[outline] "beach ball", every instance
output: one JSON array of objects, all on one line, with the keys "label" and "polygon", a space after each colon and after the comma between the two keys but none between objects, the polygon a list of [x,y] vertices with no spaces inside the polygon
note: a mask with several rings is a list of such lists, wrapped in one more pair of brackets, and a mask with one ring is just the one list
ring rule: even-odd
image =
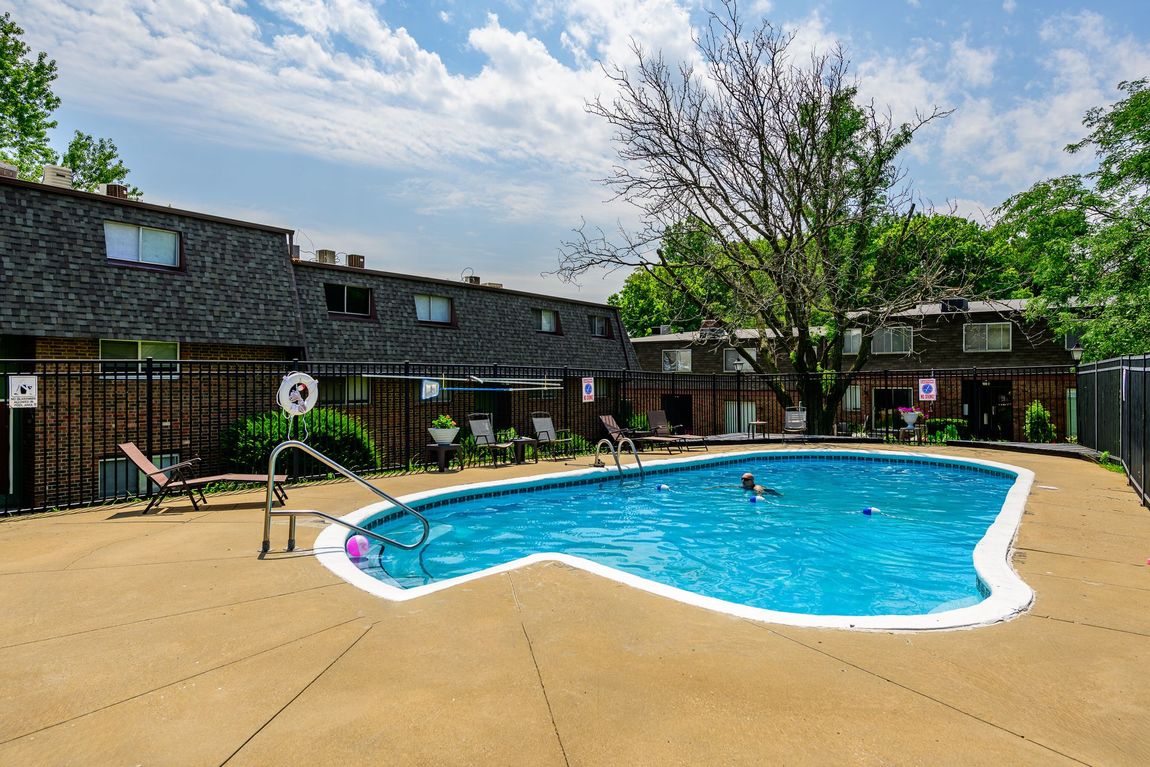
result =
[{"label": "beach ball", "polygon": [[370,544],[367,537],[357,533],[348,539],[345,546],[347,554],[353,558],[362,558],[368,555]]}]

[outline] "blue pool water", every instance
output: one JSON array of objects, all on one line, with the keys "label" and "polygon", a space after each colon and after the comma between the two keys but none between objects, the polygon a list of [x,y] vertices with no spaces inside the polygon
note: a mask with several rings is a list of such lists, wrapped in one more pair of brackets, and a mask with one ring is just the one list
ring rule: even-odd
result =
[{"label": "blue pool water", "polygon": [[[573,555],[698,594],[765,609],[820,615],[913,615],[974,604],[983,598],[972,561],[973,549],[1001,509],[1015,476],[936,463],[840,458],[753,458],[633,478],[456,501],[425,509],[432,526],[430,542],[417,554],[388,548],[380,558],[375,552],[360,568],[393,585],[411,587],[464,575],[535,553],[550,552]],[[757,482],[782,493],[752,504],[738,482],[744,471],[754,472]],[[861,512],[864,507],[878,507],[870,516]]]}]

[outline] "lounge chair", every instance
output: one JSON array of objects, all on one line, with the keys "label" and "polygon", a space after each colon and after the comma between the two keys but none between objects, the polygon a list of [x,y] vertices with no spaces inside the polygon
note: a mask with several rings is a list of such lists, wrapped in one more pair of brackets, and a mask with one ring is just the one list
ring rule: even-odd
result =
[{"label": "lounge chair", "polygon": [[613,415],[601,415],[600,419],[611,440],[617,444],[624,438],[630,438],[639,450],[644,445],[655,447],[659,446],[666,447],[669,453],[672,452],[672,448],[677,448],[682,451],[682,445],[676,438],[664,436],[657,436],[644,433],[640,433],[633,429],[619,427]]},{"label": "lounge chair", "polygon": [[549,413],[544,411],[536,411],[531,413],[531,417],[536,439],[541,450],[546,445],[549,456],[555,461],[557,454],[574,456],[574,440],[569,429],[556,429]]},{"label": "lounge chair", "polygon": [[670,425],[664,410],[655,410],[647,412],[648,422],[653,436],[666,437],[674,437],[686,450],[694,446],[700,446],[705,450],[709,450],[705,437],[699,435],[676,433],[676,429],[681,427]]},{"label": "lounge chair", "polygon": [[784,418],[783,433],[782,438],[785,443],[787,434],[801,434],[805,435],[807,431],[807,414],[806,407],[785,407]]},{"label": "lounge chair", "polygon": [[[171,493],[186,492],[195,510],[199,510],[195,495],[198,491],[201,503],[207,503],[203,490],[206,485],[222,482],[253,483],[266,483],[267,475],[231,473],[200,477],[191,477],[188,472],[201,461],[198,457],[187,460],[162,469],[158,468],[140,450],[133,442],[119,444],[118,447],[133,464],[153,482],[157,485],[158,490],[142,514],[146,514],[165,497]],[[274,476],[273,493],[282,505],[286,503],[287,495],[283,485],[287,477],[283,474]]]},{"label": "lounge chair", "polygon": [[493,465],[497,464],[498,456],[503,455],[510,463],[514,442],[499,442],[494,432],[490,413],[471,413],[467,417],[471,431],[476,441],[476,446],[488,455]]}]

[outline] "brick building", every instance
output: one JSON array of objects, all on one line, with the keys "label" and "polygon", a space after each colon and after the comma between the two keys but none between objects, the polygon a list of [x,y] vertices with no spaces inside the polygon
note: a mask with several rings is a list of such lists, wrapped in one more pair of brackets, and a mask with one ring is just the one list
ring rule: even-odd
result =
[{"label": "brick building", "polygon": [[[38,408],[12,411],[7,404],[7,375],[0,375],[0,505],[27,505],[27,498],[94,498],[137,491],[143,484],[115,449],[118,441],[148,442],[153,459],[162,466],[195,455],[204,456],[207,470],[215,468],[221,423],[269,408],[282,365],[229,371],[225,361],[329,360],[541,366],[593,366],[634,370],[637,360],[614,307],[523,292],[492,285],[369,271],[363,267],[300,261],[291,230],[125,199],[113,184],[105,195],[0,176],[0,360],[31,360],[4,364],[4,373],[31,372],[42,377]],[[321,400],[355,409],[371,402],[405,402],[396,392],[410,382],[335,375],[321,382]],[[499,415],[505,408],[500,397],[483,403]],[[392,411],[378,417],[380,424],[399,415]],[[149,421],[143,412],[164,412]],[[65,366],[49,360],[78,360]]]},{"label": "brick building", "polygon": [[[1053,335],[1043,324],[1025,320],[1025,300],[955,301],[922,305],[895,316],[890,324],[873,334],[871,355],[862,369],[867,372],[848,391],[843,402],[844,418],[856,425],[889,422],[897,408],[917,404],[917,378],[902,374],[912,372],[938,379],[940,400],[952,404],[954,414],[965,421],[970,436],[992,439],[1021,439],[1025,407],[1037,398],[1050,410],[1060,435],[1074,435],[1076,398],[1074,376],[1068,372],[1075,363],[1071,351],[1076,339]],[[725,336],[706,330],[632,338],[642,370],[698,374],[734,373],[742,361],[742,371],[751,372],[738,347],[755,357],[762,352],[758,330],[737,330],[734,344]],[[742,408],[742,415],[728,415],[725,421],[775,420],[781,423],[782,416],[770,393],[726,408]],[[848,330],[844,353],[844,367],[848,366],[861,341],[861,330]],[[1029,370],[1067,371],[1053,387],[1044,375],[1038,389]],[[775,365],[783,376],[795,372],[782,352],[776,352]]]}]

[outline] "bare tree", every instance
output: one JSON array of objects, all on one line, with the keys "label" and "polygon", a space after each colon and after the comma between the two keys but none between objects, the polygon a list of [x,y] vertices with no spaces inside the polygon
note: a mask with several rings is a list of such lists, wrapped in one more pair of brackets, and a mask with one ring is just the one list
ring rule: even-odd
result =
[{"label": "bare tree", "polygon": [[[797,64],[789,51],[793,38],[765,22],[751,30],[741,23],[734,0],[727,0],[695,41],[702,65],[672,65],[634,44],[635,67],[608,66],[607,73],[619,90],[616,99],[589,103],[587,110],[614,126],[620,161],[604,183],[641,211],[643,224],[638,231],[620,231],[616,240],[585,226],[563,247],[559,274],[569,281],[594,268],[639,268],[683,295],[732,339],[738,326],[759,329],[759,356],[743,355],[751,370],[776,373],[785,358],[800,375],[800,394],[812,429],[826,432],[852,376],[869,358],[872,336],[892,315],[942,295],[943,267],[932,246],[916,233],[915,205],[901,187],[902,173],[895,159],[922,126],[945,114],[936,109],[908,123],[896,124],[888,113],[860,100],[842,49],[813,54]],[[823,377],[825,371],[843,371],[846,328],[862,328],[862,341],[844,376]],[[791,394],[779,383],[774,391],[781,404],[792,405]],[[697,247],[700,234],[709,239],[711,247]]]}]

